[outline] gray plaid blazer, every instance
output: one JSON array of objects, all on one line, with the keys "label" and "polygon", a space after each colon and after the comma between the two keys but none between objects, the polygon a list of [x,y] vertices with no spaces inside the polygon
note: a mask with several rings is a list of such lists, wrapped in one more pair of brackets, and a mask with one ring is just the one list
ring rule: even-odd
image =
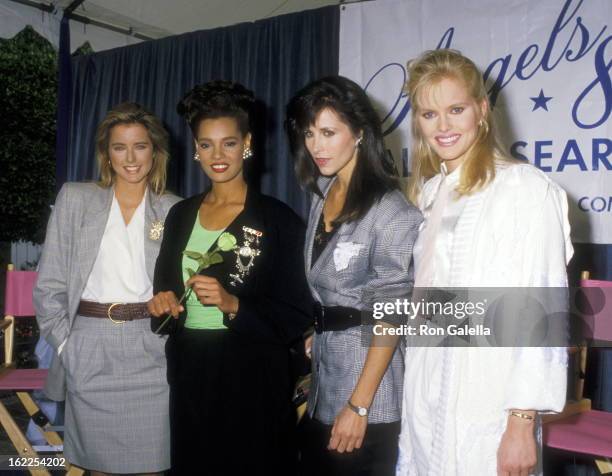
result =
[{"label": "gray plaid blazer", "polygon": [[[420,211],[406,200],[401,191],[388,192],[361,220],[341,224],[315,263],[311,266],[313,241],[325,199],[314,195],[310,210],[305,249],[305,262],[309,284],[314,298],[325,306],[344,306],[362,310],[371,309],[374,302],[409,298],[413,285],[412,250],[422,218]],[[331,424],[351,395],[361,374],[368,350],[372,327],[362,326],[342,331],[330,331],[315,335],[312,350],[312,377],[308,406],[309,415],[326,424]],[[399,421],[401,417],[402,385],[404,370],[404,345],[399,345],[383,378],[370,408],[369,423],[386,423]],[[318,184],[325,197],[334,179],[321,178]]]},{"label": "gray plaid blazer", "polygon": [[[93,183],[66,183],[59,192],[47,227],[46,238],[39,264],[39,273],[33,296],[37,320],[42,335],[56,351],[69,335],[82,294],[95,261],[106,225],[112,202],[113,188],[105,189]],[[162,238],[154,240],[149,237],[149,231],[154,221],[163,223],[169,208],[180,199],[170,194],[159,196],[153,193],[147,192],[145,207],[145,257],[148,276],[153,280],[154,268]],[[49,397],[55,400],[63,400],[65,396],[65,377],[64,370],[56,354],[50,368],[45,391]]]}]

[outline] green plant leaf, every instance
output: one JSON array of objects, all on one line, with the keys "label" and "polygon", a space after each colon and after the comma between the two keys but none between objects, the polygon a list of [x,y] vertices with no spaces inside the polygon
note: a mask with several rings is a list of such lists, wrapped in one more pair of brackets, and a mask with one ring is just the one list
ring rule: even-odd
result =
[{"label": "green plant leaf", "polygon": [[214,254],[210,255],[210,265],[219,264],[223,262],[223,257],[218,253],[212,253]]},{"label": "green plant leaf", "polygon": [[186,250],[182,253],[186,256],[194,260],[196,260],[198,261],[202,259],[203,255],[202,253]]},{"label": "green plant leaf", "polygon": [[57,54],[52,45],[29,26],[10,39],[0,41],[0,106],[4,125],[0,130],[0,189],[3,193],[3,199],[0,205],[0,224],[11,224],[0,228],[0,241],[26,240],[41,243],[44,239],[46,224],[55,192],[55,142],[57,95]]}]

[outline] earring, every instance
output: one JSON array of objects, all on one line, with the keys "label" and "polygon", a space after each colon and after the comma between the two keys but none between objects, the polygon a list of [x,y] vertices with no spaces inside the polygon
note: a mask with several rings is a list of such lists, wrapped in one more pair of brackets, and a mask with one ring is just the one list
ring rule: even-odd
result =
[{"label": "earring", "polygon": [[484,128],[484,134],[487,135],[489,131],[489,126],[487,122],[483,119],[481,118],[478,124],[479,126],[479,128]]},{"label": "earring", "polygon": [[363,137],[361,136],[356,140],[355,144],[355,148],[358,148],[360,145],[362,141]]},{"label": "earring", "polygon": [[193,157],[193,160],[199,162],[200,160],[200,158],[198,152],[196,152]]},{"label": "earring", "polygon": [[243,151],[242,156],[243,160],[246,160],[250,158],[253,154],[251,149],[249,148],[251,147],[246,147]]}]

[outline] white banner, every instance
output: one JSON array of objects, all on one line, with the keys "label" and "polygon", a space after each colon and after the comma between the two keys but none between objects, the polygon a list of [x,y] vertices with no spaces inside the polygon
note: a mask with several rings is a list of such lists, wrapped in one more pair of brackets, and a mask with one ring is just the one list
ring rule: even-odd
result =
[{"label": "white banner", "polygon": [[449,47],[459,50],[475,61],[484,73],[504,140],[514,157],[528,160],[547,173],[568,192],[573,237],[574,242],[612,244],[612,96],[612,0],[376,0],[341,6],[340,74],[353,79],[365,88],[381,114],[388,148],[406,176],[410,171],[409,148],[410,106],[402,89],[406,76],[406,62],[426,50]]}]

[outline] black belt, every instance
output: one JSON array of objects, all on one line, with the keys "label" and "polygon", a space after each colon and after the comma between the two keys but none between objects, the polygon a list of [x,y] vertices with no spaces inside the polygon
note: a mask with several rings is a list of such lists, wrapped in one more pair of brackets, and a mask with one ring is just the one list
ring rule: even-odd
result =
[{"label": "black belt", "polygon": [[314,314],[315,320],[314,327],[317,334],[328,331],[339,331],[362,325],[362,311],[358,309],[339,306],[334,306],[330,307],[322,306],[319,302],[315,302],[314,307]]}]

